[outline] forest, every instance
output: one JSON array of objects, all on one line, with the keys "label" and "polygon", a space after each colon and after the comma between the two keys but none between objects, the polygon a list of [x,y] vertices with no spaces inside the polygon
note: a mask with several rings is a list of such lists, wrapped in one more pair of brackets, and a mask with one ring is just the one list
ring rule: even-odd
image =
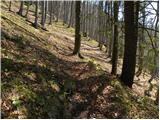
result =
[{"label": "forest", "polygon": [[159,0],[149,1],[133,1],[93,0],[70,1],[64,0],[59,1],[47,0],[3,0],[0,2],[1,6],[0,20],[1,22],[1,109],[1,118],[4,119],[159,119]]}]

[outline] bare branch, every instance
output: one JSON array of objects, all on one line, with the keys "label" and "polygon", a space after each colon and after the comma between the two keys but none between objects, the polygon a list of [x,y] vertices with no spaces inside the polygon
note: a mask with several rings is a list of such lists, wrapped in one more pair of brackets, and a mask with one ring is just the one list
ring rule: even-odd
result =
[{"label": "bare branch", "polygon": [[158,32],[160,31],[152,28],[144,27],[143,26],[140,22],[139,24],[139,28],[141,28],[149,30],[156,32]]}]

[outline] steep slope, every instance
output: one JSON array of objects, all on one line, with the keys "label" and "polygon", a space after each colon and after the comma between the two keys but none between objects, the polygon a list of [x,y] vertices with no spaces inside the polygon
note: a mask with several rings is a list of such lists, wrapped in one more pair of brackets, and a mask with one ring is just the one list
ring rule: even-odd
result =
[{"label": "steep slope", "polygon": [[88,41],[83,38],[82,47],[82,54],[85,58],[83,61],[76,56],[71,55],[74,43],[74,29],[70,28],[68,29],[60,22],[46,27],[48,31],[45,31],[40,28],[36,30],[32,25],[32,16],[29,21],[13,12],[8,12],[5,3],[2,8],[1,19],[1,58],[2,70],[1,74],[2,80],[1,86],[2,96],[2,100],[1,104],[2,110],[2,117],[5,118],[158,118],[158,106],[155,106],[153,101],[146,97],[141,97],[130,89],[120,84],[120,82],[113,76],[108,73],[110,68],[109,64],[105,56],[105,53],[101,51],[96,47],[97,43],[93,41]]}]

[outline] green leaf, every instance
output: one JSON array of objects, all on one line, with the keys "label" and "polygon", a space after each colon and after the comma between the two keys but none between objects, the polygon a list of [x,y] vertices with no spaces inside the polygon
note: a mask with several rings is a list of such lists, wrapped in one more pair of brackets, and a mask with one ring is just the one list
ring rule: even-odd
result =
[{"label": "green leaf", "polygon": [[22,101],[18,99],[16,99],[12,101],[12,104],[17,107],[19,107],[21,105]]}]

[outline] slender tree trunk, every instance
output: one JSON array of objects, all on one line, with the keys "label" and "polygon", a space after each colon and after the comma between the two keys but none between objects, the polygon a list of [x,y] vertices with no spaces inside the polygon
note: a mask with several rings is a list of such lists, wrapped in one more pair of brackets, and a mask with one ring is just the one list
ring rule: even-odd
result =
[{"label": "slender tree trunk", "polygon": [[89,18],[88,29],[89,27],[88,34],[89,38],[91,38],[91,30],[92,30],[91,26],[92,16],[91,12],[93,11],[91,11],[92,7],[90,2],[89,7]]},{"label": "slender tree trunk", "polygon": [[105,32],[105,38],[106,38],[105,43],[106,49],[105,51],[107,54],[109,46],[108,42],[110,35],[108,34],[109,22],[110,21],[109,17],[110,5],[108,1],[106,1],[105,4],[105,14],[106,12],[105,17],[105,29],[106,27]]},{"label": "slender tree trunk", "polygon": [[63,4],[62,0],[59,4],[59,9],[58,7],[59,11],[58,9],[58,15],[57,13],[58,17],[57,18],[63,19],[62,15],[63,17]]},{"label": "slender tree trunk", "polygon": [[42,12],[41,21],[41,25],[43,25],[44,21],[45,9],[45,3],[44,2],[46,1],[41,1],[41,14]]},{"label": "slender tree trunk", "polygon": [[86,34],[88,37],[88,29],[89,17],[89,11],[88,13],[89,5],[89,1],[86,1]]},{"label": "slender tree trunk", "polygon": [[22,16],[23,16],[23,9],[24,1],[21,1],[20,10],[19,8],[18,14]]},{"label": "slender tree trunk", "polygon": [[53,7],[53,1],[49,1],[50,3],[50,20],[49,24],[52,24],[53,14],[53,9],[54,5]]},{"label": "slender tree trunk", "polygon": [[58,1],[56,1],[56,9],[57,7],[56,14],[56,18],[55,22],[58,22],[59,18],[59,13],[60,9],[59,11],[60,7],[60,2]]},{"label": "slender tree trunk", "polygon": [[111,74],[112,74],[116,75],[117,71],[117,67],[118,55],[118,12],[119,6],[118,8],[119,4],[118,6],[118,1],[114,1],[114,39],[113,43],[114,41],[113,45],[113,49],[112,62],[112,69]]},{"label": "slender tree trunk", "polygon": [[99,14],[98,12],[99,16],[99,20],[98,18],[99,24],[98,22],[99,28],[98,27],[99,32],[98,30],[99,34],[98,32],[99,36],[99,43],[98,47],[99,47],[101,51],[102,49],[102,45],[103,47],[102,40],[102,22],[101,24],[102,20],[102,13],[103,5],[103,1],[99,1],[99,9],[98,7]]},{"label": "slender tree trunk", "polygon": [[38,28],[38,11],[39,1],[36,1],[35,16],[35,20],[34,24],[35,28]]},{"label": "slender tree trunk", "polygon": [[48,7],[48,1],[45,1],[45,10],[44,23],[44,27],[46,22],[47,17]]},{"label": "slender tree trunk", "polygon": [[10,0],[9,5],[9,11],[11,11],[11,4],[12,4],[11,0]]},{"label": "slender tree trunk", "polygon": [[25,17],[28,18],[28,14],[30,5],[30,1],[29,0],[27,4],[27,8],[26,12]]},{"label": "slender tree trunk", "polygon": [[65,24],[65,20],[66,10],[66,1],[63,1],[63,26]]},{"label": "slender tree trunk", "polygon": [[73,55],[78,54],[79,56],[80,57],[81,57],[80,52],[81,39],[80,30],[80,15],[81,1],[76,1],[76,12],[75,10],[76,14],[76,16],[75,20],[76,18],[75,23],[75,44],[74,48]]},{"label": "slender tree trunk", "polygon": [[86,1],[83,1],[83,31],[82,29],[83,33],[83,36],[86,37],[87,36],[86,33],[85,29],[86,25],[86,19],[85,6]]},{"label": "slender tree trunk", "polygon": [[[124,3],[124,7],[125,17],[124,15],[125,21],[125,47],[123,63],[121,78],[121,81],[126,85],[131,88],[133,83],[135,71],[136,59],[137,42],[138,32],[138,18],[139,6],[139,2],[129,1],[125,1]],[[135,12],[135,8],[134,6],[136,2],[136,13],[133,12]]]},{"label": "slender tree trunk", "polygon": [[108,57],[111,58],[112,54],[112,47],[113,41],[112,43],[113,35],[113,31],[112,33],[113,29],[113,20],[112,22],[113,15],[113,11],[112,7],[113,9],[112,0],[110,4],[111,8],[110,6],[111,11],[110,9],[111,14],[110,12],[111,16],[110,24],[111,22],[110,26],[110,30],[111,32],[110,36],[109,45]]},{"label": "slender tree trunk", "polygon": [[46,5],[47,1],[42,1],[42,13],[41,24],[43,29],[45,29],[46,16],[47,12],[47,3]]},{"label": "slender tree trunk", "polygon": [[73,5],[73,1],[71,1],[71,5],[70,12],[69,20],[68,29],[71,25],[72,15]]}]

